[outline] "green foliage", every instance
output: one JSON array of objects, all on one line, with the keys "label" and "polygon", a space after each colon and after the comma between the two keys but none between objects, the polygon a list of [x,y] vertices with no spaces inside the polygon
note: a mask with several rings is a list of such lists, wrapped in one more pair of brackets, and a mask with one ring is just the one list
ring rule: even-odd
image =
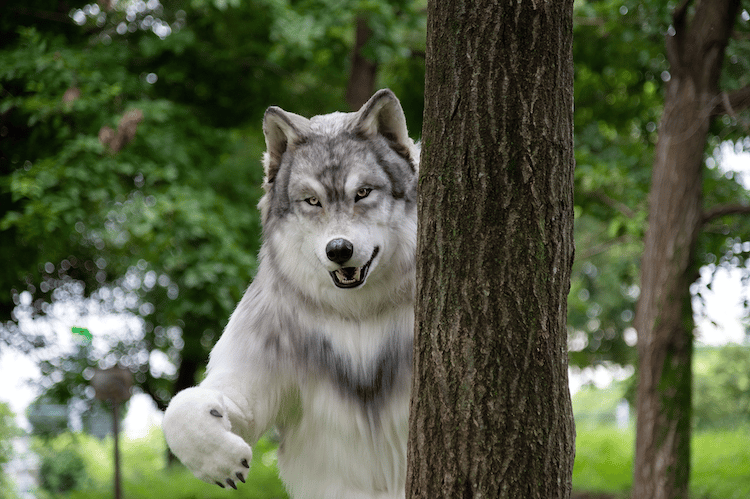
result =
[{"label": "green foliage", "polygon": [[[575,3],[574,33],[576,170],[575,174],[576,252],[569,302],[569,325],[572,337],[570,363],[581,366],[607,361],[625,364],[634,363],[634,336],[626,343],[624,333],[631,327],[638,295],[639,264],[645,230],[650,176],[663,101],[664,81],[670,77],[665,51],[665,38],[676,2],[643,2],[612,0],[580,0]],[[704,178],[705,207],[726,203],[747,204],[750,200],[746,189],[731,175],[722,173],[711,156],[722,140],[746,137],[748,118],[739,117],[716,120],[706,152],[707,169]],[[741,243],[750,239],[750,226],[746,216],[733,216],[714,221],[701,236],[697,256],[698,263],[744,266],[750,256]],[[745,35],[750,29],[747,21],[739,18],[736,27],[743,37],[735,37],[730,44],[722,82],[728,91],[747,84],[750,60],[745,56],[750,48]]]},{"label": "green foliage", "polygon": [[12,456],[13,452],[11,440],[16,436],[20,435],[20,431],[15,422],[15,415],[10,408],[8,404],[4,402],[0,402],[0,466],[2,466],[8,462]]},{"label": "green foliage", "polygon": [[625,365],[634,361],[634,350],[624,341],[623,333],[631,324],[637,297],[638,269],[646,218],[646,203],[657,127],[662,105],[662,72],[667,70],[662,33],[668,25],[668,8],[663,4],[614,1],[576,1],[574,26],[576,169],[575,176],[576,252],[569,303],[569,324],[573,336],[581,339],[571,345],[570,359],[573,364],[583,366],[608,359]]},{"label": "green foliage", "polygon": [[48,396],[38,397],[27,409],[27,416],[32,428],[32,434],[48,438],[60,434],[68,429],[68,409],[67,405],[57,403]]},{"label": "green foliage", "polygon": [[[267,437],[262,438],[253,448],[253,459],[245,484],[238,484],[239,490],[223,490],[214,484],[208,484],[197,479],[180,464],[165,468],[164,463],[165,444],[161,432],[155,429],[145,438],[136,440],[121,438],[121,467],[123,496],[132,499],[148,499],[159,497],[179,499],[204,498],[284,499],[288,497],[279,478],[276,463],[276,452],[277,444]],[[113,470],[113,440],[109,438],[103,441],[84,435],[63,434],[52,443],[54,447],[74,446],[84,459],[88,477],[79,488],[53,497],[69,499],[105,499],[111,497]]]},{"label": "green foliage", "polygon": [[[710,430],[730,430],[747,428],[750,421],[750,346],[731,344],[719,347],[698,347],[693,353],[693,427],[699,432]],[[573,396],[572,402],[578,428],[594,428],[614,424],[617,404],[624,398],[634,407],[634,390],[635,376],[619,381],[615,381],[604,390],[592,385],[585,385]]]},{"label": "green foliage", "polygon": [[83,459],[77,450],[71,447],[67,447],[53,452],[47,451],[42,455],[39,473],[41,487],[51,494],[56,495],[70,491],[79,488],[84,482],[86,475],[85,465]]},{"label": "green foliage", "polygon": [[694,424],[697,430],[746,427],[750,421],[750,347],[738,345],[728,345],[718,348],[696,350],[694,361],[694,369],[693,406]]},{"label": "green foliage", "polygon": [[[13,318],[43,316],[49,303],[91,297],[106,311],[128,311],[142,318],[144,333],[136,333],[114,347],[116,360],[136,372],[136,380],[163,405],[173,390],[174,377],[149,370],[149,351],[161,349],[176,366],[184,356],[194,365],[202,361],[254,272],[260,231],[256,205],[262,174],[259,163],[262,141],[237,131],[214,127],[196,107],[161,98],[139,69],[153,53],[136,51],[159,37],[143,33],[102,42],[72,44],[61,35],[20,27],[15,45],[0,54],[0,83],[5,94],[3,128],[10,136],[0,179],[0,229],[11,243],[1,249],[15,265],[4,266],[1,282],[18,306],[20,293],[27,290],[35,299],[29,306],[17,308]],[[79,350],[68,357],[43,362],[42,371],[66,384],[56,393],[60,401],[73,394],[83,399],[81,373],[101,360],[89,350]],[[133,141],[113,149],[100,138],[108,126],[114,134],[121,120],[131,111],[142,114]],[[44,340],[21,334],[17,323],[9,322],[3,333],[7,343],[25,350],[44,345]],[[187,373],[187,384],[195,373]],[[11,308],[6,297],[4,310]]]},{"label": "green foliage", "polygon": [[20,435],[20,431],[15,422],[15,415],[6,402],[0,402],[0,497],[15,497],[10,493],[13,486],[10,477],[7,476],[4,469],[5,465],[13,458],[13,448],[12,441],[15,437]]},{"label": "green foliage", "polygon": [[629,379],[624,381],[616,381],[605,389],[599,389],[592,385],[584,385],[572,398],[573,410],[575,415],[576,429],[587,428],[598,428],[604,426],[611,426],[615,424],[616,410],[618,404],[626,395],[629,386],[633,380]]},{"label": "green foliage", "polygon": [[275,18],[281,15],[273,1],[240,2],[221,8],[209,2],[175,6],[176,29],[163,39],[139,32],[131,46],[141,56],[130,60],[128,69],[135,74],[153,73],[158,79],[153,86],[155,96],[190,109],[202,124],[224,128],[241,126],[249,122],[259,123],[263,112],[276,95],[284,92],[284,79],[292,75],[275,61],[268,60],[274,46],[272,35]]}]

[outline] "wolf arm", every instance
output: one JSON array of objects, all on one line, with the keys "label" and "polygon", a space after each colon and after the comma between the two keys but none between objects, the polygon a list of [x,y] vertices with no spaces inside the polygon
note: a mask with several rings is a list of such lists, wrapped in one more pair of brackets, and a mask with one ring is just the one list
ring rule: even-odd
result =
[{"label": "wolf arm", "polygon": [[252,457],[252,449],[245,440],[236,433],[247,420],[243,410],[229,397],[218,390],[199,386],[184,390],[177,394],[170,403],[165,413],[163,424],[164,435],[171,450],[196,477],[207,482],[235,487],[235,480],[244,481],[244,477]]},{"label": "wolf arm", "polygon": [[252,445],[272,423],[278,410],[277,397],[273,395],[275,383],[270,383],[266,376],[253,376],[247,371],[243,379],[233,372],[210,370],[206,379],[198,386],[181,391],[173,398],[164,416],[163,427],[166,440],[171,450],[199,479],[222,486],[235,487],[235,480],[244,481],[252,456]]},{"label": "wolf arm", "polygon": [[280,410],[282,394],[286,392],[291,380],[281,374],[279,360],[266,346],[274,330],[275,310],[270,304],[275,304],[268,293],[261,293],[264,272],[260,271],[232,315],[222,335],[211,352],[206,378],[199,386],[184,390],[175,396],[166,411],[163,423],[165,437],[169,446],[177,457],[199,478],[210,483],[233,486],[235,478],[243,481],[252,456],[251,446],[274,423]]}]

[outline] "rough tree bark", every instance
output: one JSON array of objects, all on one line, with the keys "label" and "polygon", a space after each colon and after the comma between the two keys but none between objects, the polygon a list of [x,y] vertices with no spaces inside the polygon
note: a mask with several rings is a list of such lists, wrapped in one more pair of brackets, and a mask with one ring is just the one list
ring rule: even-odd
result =
[{"label": "rough tree bark", "polygon": [[636,449],[632,498],[637,499],[687,498],[690,465],[691,373],[693,319],[689,287],[697,275],[694,253],[701,226],[711,217],[702,212],[702,170],[704,153],[712,117],[723,110],[726,102],[742,105],[743,92],[728,96],[720,94],[719,83],[724,53],[739,10],[740,0],[705,0],[696,2],[691,19],[688,13],[691,0],[685,0],[674,13],[673,32],[667,36],[666,45],[671,77],[666,86],[665,100],[652,174],[649,219],[641,268],[641,292],[635,318],[638,340],[639,368],[638,373]]},{"label": "rough tree bark", "polygon": [[572,0],[502,1],[430,1],[428,5],[425,105],[419,200],[415,372],[411,410],[407,480],[407,498],[569,498],[574,451],[574,426],[567,379],[566,308],[573,254]]}]

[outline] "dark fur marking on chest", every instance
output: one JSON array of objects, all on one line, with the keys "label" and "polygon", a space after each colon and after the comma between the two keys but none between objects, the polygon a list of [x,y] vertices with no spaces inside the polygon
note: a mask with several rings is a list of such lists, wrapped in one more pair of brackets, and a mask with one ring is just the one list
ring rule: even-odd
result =
[{"label": "dark fur marking on chest", "polygon": [[358,365],[346,354],[336,351],[328,339],[319,335],[311,335],[307,341],[303,343],[296,354],[308,369],[323,374],[343,396],[356,400],[368,411],[377,406],[390,396],[399,383],[399,376],[410,376],[412,356],[411,344],[399,343],[396,339],[383,344],[375,358],[364,365]]}]

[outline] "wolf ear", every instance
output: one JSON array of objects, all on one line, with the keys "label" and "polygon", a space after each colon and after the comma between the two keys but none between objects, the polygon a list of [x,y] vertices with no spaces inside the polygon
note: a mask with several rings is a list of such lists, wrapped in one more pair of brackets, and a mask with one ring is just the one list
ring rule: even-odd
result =
[{"label": "wolf ear", "polygon": [[285,151],[304,141],[306,133],[309,128],[309,120],[299,115],[285,111],[273,105],[266,110],[263,121],[263,129],[267,148],[263,160],[266,184],[272,183],[275,179],[278,172],[282,156]]},{"label": "wolf ear", "polygon": [[353,123],[354,133],[365,138],[371,138],[379,135],[385,138],[393,150],[408,160],[415,169],[418,156],[414,154],[415,146],[413,141],[409,138],[404,113],[399,101],[393,92],[388,89],[382,89],[375,93],[362,107],[355,115]]}]

